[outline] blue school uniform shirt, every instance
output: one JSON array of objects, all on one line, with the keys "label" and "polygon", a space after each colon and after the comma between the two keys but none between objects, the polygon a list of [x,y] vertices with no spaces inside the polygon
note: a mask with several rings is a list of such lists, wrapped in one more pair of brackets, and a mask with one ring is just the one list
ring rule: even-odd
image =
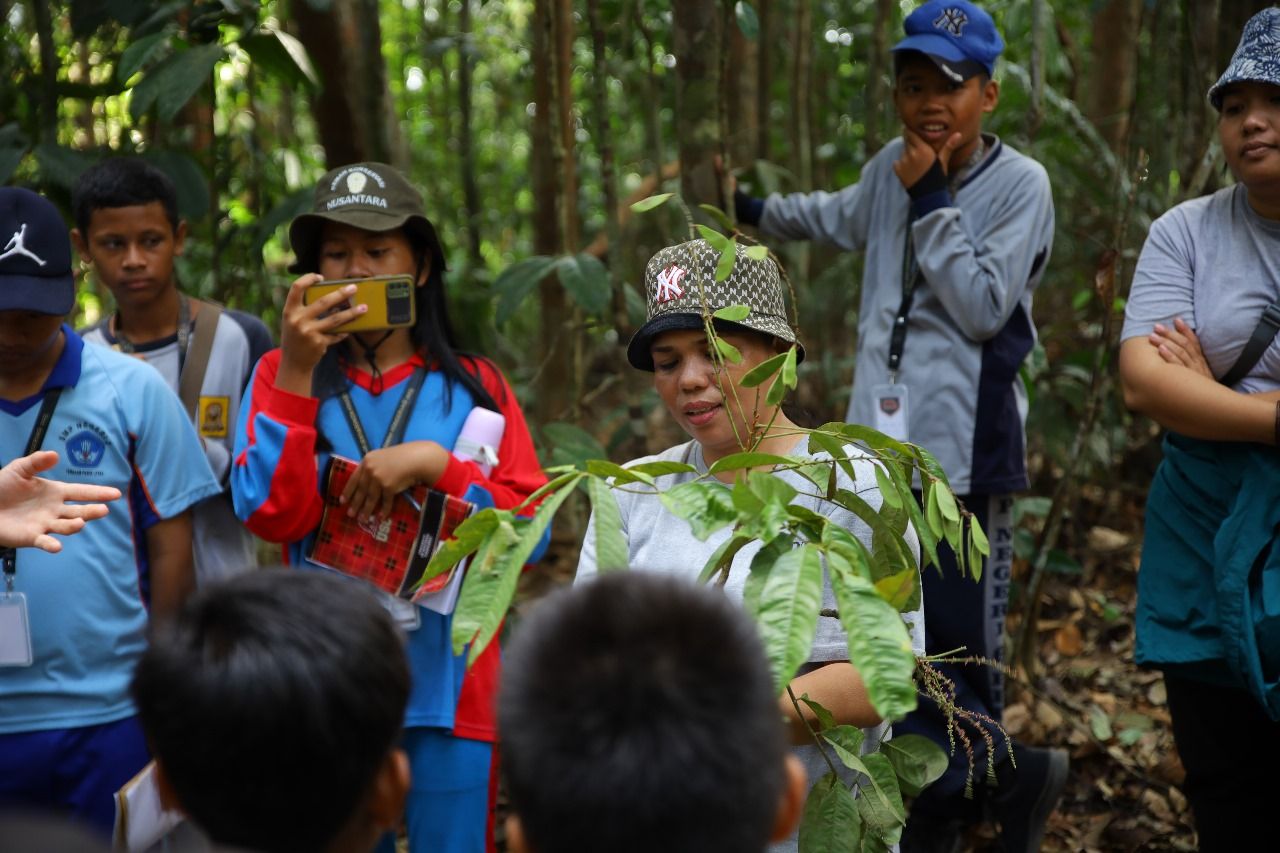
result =
[{"label": "blue school uniform shirt", "polygon": [[126,718],[134,712],[128,689],[133,669],[146,644],[149,568],[145,533],[152,524],[177,515],[220,490],[181,403],[154,369],[137,359],[97,347],[85,347],[81,338],[64,324],[65,348],[40,393],[18,402],[0,400],[0,460],[7,462],[22,456],[47,389],[63,387],[41,449],[58,451],[59,464],[42,475],[49,479],[114,486],[123,492],[106,517],[88,523],[79,533],[61,539],[63,549],[58,555],[27,547],[18,551],[15,590],[26,595],[34,661],[30,667],[0,667],[0,734],[98,725]]}]

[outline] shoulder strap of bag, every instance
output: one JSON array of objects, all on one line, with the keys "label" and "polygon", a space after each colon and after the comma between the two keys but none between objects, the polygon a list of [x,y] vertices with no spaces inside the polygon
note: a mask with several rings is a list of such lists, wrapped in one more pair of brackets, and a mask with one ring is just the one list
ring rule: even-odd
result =
[{"label": "shoulder strap of bag", "polygon": [[1255,366],[1280,330],[1280,303],[1273,303],[1265,309],[1249,340],[1246,344],[1236,362],[1219,381],[1229,387],[1238,383]]},{"label": "shoulder strap of bag", "polygon": [[178,392],[190,419],[195,419],[199,397],[209,362],[218,322],[222,308],[215,303],[204,301],[194,321],[193,340],[181,373]]}]

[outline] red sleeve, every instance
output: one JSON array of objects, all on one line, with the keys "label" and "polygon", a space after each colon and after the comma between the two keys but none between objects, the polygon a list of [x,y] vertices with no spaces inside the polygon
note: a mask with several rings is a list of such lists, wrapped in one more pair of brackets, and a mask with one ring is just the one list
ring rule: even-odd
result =
[{"label": "red sleeve", "polygon": [[497,367],[486,359],[477,358],[468,360],[478,373],[484,387],[498,404],[500,412],[506,421],[502,440],[497,450],[499,462],[487,479],[476,463],[451,457],[443,474],[434,487],[460,498],[471,484],[477,484],[489,491],[498,509],[509,509],[519,504],[547,481],[538,460],[525,418],[513,391]]},{"label": "red sleeve", "polygon": [[302,539],[318,525],[324,507],[318,489],[315,421],[319,403],[315,398],[299,396],[275,387],[281,351],[276,348],[262,357],[254,373],[236,442],[231,478],[236,512],[250,530],[267,541],[287,543]]}]

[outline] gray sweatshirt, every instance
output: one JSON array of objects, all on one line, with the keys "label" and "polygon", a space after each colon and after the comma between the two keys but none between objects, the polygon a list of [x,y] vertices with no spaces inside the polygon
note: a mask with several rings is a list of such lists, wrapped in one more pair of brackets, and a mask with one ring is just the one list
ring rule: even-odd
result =
[{"label": "gray sweatshirt", "polygon": [[904,250],[908,224],[922,278],[915,289],[897,381],[909,388],[909,440],[935,453],[957,493],[1004,493],[1026,488],[1025,440],[1026,394],[1017,370],[1037,339],[1031,317],[1032,291],[1042,276],[1053,241],[1054,215],[1049,180],[1043,166],[988,135],[985,157],[960,178],[953,193],[936,193],[913,202],[891,167],[903,150],[901,138],[889,143],[865,165],[859,182],[834,193],[773,194],[766,201],[759,226],[764,233],[784,238],[823,240],[844,249],[865,252],[854,381],[847,420],[875,425],[876,386],[889,382],[890,336],[903,296]]}]

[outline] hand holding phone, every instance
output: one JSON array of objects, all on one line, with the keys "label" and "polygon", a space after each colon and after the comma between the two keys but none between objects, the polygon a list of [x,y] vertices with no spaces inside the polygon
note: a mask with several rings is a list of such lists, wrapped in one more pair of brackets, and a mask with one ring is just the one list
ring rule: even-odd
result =
[{"label": "hand holding phone", "polygon": [[346,300],[350,306],[367,305],[365,313],[337,327],[332,331],[340,333],[377,330],[412,326],[416,320],[413,276],[401,274],[354,279],[328,280],[309,286],[303,293],[303,305],[309,305],[322,298],[353,284],[357,290]]}]

